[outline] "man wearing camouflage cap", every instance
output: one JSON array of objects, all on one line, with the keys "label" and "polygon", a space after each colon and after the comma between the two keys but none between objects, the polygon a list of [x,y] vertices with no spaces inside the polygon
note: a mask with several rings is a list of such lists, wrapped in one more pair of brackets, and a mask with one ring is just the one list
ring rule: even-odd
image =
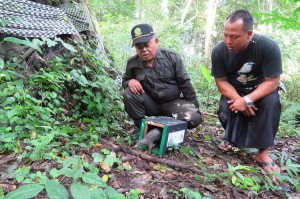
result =
[{"label": "man wearing camouflage cap", "polygon": [[158,39],[155,35],[153,28],[147,24],[138,24],[132,28],[131,32],[132,40],[132,47],[134,46],[136,50],[136,55],[128,59],[125,73],[123,77],[122,85],[125,90],[123,94],[125,109],[128,114],[133,120],[136,126],[135,137],[137,137],[140,130],[141,122],[145,116],[166,116],[173,117],[177,119],[187,121],[189,129],[197,127],[203,120],[202,116],[199,110],[199,106],[194,88],[186,71],[179,55],[173,51],[163,48],[158,48]]}]

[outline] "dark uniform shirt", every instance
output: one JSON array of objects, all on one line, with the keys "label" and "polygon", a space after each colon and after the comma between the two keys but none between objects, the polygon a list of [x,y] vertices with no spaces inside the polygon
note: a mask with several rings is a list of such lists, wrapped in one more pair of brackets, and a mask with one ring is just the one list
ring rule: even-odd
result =
[{"label": "dark uniform shirt", "polygon": [[192,102],[195,106],[199,107],[195,91],[190,81],[190,79],[184,67],[181,59],[179,55],[172,51],[162,48],[158,48],[155,60],[152,68],[147,67],[145,62],[137,55],[134,56],[128,60],[125,73],[123,77],[122,85],[124,89],[128,86],[128,82],[132,79],[138,80],[141,84],[145,92],[154,100],[159,103],[163,103],[171,101],[180,98],[181,92],[185,100]]}]

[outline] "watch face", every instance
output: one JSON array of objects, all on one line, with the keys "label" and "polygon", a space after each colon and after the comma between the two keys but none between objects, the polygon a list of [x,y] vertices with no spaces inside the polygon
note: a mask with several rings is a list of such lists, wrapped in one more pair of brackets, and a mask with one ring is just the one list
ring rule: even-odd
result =
[{"label": "watch face", "polygon": [[253,102],[248,102],[247,101],[246,106],[249,107],[253,106]]},{"label": "watch face", "polygon": [[252,107],[253,105],[253,101],[250,100],[248,96],[245,96],[243,97],[246,103],[247,108],[248,107]]}]

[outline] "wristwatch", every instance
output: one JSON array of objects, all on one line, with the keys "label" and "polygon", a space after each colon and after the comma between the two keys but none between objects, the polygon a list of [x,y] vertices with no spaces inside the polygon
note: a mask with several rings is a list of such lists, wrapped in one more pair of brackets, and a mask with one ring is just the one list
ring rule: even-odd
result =
[{"label": "wristwatch", "polygon": [[248,107],[249,108],[253,106],[253,102],[247,95],[243,97],[246,103],[246,107]]}]

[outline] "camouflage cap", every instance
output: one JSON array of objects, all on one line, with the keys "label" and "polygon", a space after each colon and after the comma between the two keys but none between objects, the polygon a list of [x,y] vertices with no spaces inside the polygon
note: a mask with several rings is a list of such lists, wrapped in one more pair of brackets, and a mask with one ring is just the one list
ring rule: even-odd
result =
[{"label": "camouflage cap", "polygon": [[134,26],[131,31],[132,41],[133,41],[132,46],[136,45],[138,43],[146,43],[150,41],[154,34],[153,28],[148,24],[137,24],[139,25]]}]

